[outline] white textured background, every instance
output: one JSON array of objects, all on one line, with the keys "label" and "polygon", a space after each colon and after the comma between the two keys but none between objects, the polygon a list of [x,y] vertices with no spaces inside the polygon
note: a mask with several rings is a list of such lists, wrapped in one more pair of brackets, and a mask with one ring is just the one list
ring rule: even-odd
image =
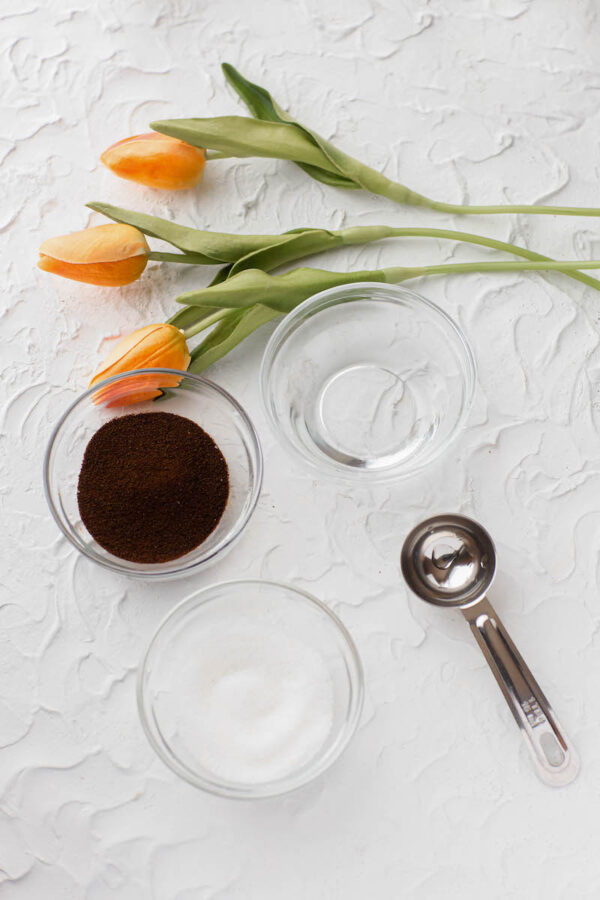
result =
[{"label": "white textured background", "polygon": [[[577,900],[600,897],[600,615],[598,600],[600,569],[600,294],[559,276],[471,276],[414,284],[459,319],[475,349],[480,385],[468,428],[446,460],[412,481],[370,491],[314,482],[276,448],[259,411],[256,374],[266,334],[256,335],[209,374],[246,404],[261,431],[266,455],[265,492],[243,540],[226,560],[194,579],[150,587],[111,575],[75,554],[51,521],[42,495],[41,460],[52,425],[120,334],[171,314],[180,289],[206,283],[212,272],[151,266],[138,284],[114,291],[62,281],[34,268],[41,240],[100,221],[83,207],[87,200],[103,200],[218,230],[277,231],[297,226],[369,223],[450,225],[524,243],[562,258],[600,256],[597,219],[447,218],[320,186],[289,164],[270,161],[214,162],[197,192],[169,196],[120,181],[97,164],[102,149],[159,118],[243,112],[221,77],[218,63],[228,59],[341,147],[430,195],[449,200],[600,204],[598,8],[594,0],[298,0],[196,0],[3,0],[0,8],[2,117],[0,230],[2,242],[1,440],[2,572],[0,587],[0,896],[5,900],[364,900],[506,898]],[[135,670],[147,640],[165,613],[191,590],[218,579],[245,576],[279,578],[308,588],[336,609],[355,637],[367,670],[367,702],[360,730],[345,756],[322,780],[287,798],[246,804],[210,797],[180,782],[152,755],[136,719]],[[537,781],[506,706],[460,616],[428,609],[409,598],[398,573],[398,550],[409,527],[426,515],[448,509],[479,516],[497,539],[501,569],[492,598],[580,751],[583,771],[574,786],[554,792]],[[483,251],[416,239],[327,257],[331,267],[488,258]]]}]

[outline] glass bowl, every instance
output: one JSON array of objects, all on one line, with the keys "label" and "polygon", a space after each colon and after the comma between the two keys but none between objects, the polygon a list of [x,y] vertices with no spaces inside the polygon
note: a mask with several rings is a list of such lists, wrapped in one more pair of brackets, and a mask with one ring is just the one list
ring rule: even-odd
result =
[{"label": "glass bowl", "polygon": [[364,688],[362,666],[352,638],[338,618],[318,600],[301,590],[271,582],[251,580],[226,582],[200,590],[179,604],[162,622],[150,644],[137,678],[138,707],[143,728],[156,753],[176,774],[193,785],[215,794],[244,799],[273,796],[295,789],[319,775],[338,758],[355,731],[361,713]]},{"label": "glass bowl", "polygon": [[[228,392],[203,377],[170,369],[155,368],[125,373],[108,379],[83,393],[65,412],[51,435],[44,462],[44,487],[50,510],[60,529],[76,548],[90,559],[116,572],[148,579],[187,574],[214,559],[232,545],[249,520],[258,499],[262,478],[262,453],[255,428],[244,410]],[[85,449],[92,435],[108,421],[123,414],[169,412],[189,418],[202,427],[216,442],[226,460],[229,470],[230,494],[223,516],[214,530],[204,542],[183,557],[155,564],[143,564],[125,560],[111,554],[96,542],[82,522],[77,503],[77,483]],[[133,400],[143,390],[156,385],[157,379],[162,385],[170,385],[159,399],[133,403],[129,405],[110,405],[117,399],[120,404]]]},{"label": "glass bowl", "polygon": [[471,349],[457,324],[437,306],[408,288],[373,283],[360,283],[327,289],[306,300],[282,320],[268,342],[261,369],[261,390],[267,417],[284,446],[312,467],[331,474],[374,480],[385,480],[407,476],[424,467],[444,451],[465,422],[475,387],[475,365]]}]

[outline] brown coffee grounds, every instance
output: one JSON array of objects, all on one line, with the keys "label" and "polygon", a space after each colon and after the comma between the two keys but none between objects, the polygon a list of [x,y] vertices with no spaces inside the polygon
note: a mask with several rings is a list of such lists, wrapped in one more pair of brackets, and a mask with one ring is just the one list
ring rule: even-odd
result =
[{"label": "brown coffee grounds", "polygon": [[126,415],[109,421],[94,434],[86,448],[79,476],[77,498],[82,521],[90,533],[104,549],[120,558],[137,563],[160,563],[183,556],[206,540],[221,519],[229,494],[229,480],[227,464],[218,446],[205,431],[190,419],[171,413],[158,412]]}]

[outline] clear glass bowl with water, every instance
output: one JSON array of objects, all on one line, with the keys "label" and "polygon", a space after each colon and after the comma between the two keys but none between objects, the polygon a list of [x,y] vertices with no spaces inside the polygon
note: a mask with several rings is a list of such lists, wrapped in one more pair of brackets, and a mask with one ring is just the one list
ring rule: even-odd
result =
[{"label": "clear glass bowl with water", "polygon": [[312,467],[331,474],[371,480],[384,480],[408,476],[440,456],[463,425],[471,404],[476,379],[474,359],[467,340],[455,322],[432,302],[404,287],[361,282],[326,290],[303,302],[284,319],[272,335],[265,352],[261,372],[261,391],[268,419],[285,447]]}]

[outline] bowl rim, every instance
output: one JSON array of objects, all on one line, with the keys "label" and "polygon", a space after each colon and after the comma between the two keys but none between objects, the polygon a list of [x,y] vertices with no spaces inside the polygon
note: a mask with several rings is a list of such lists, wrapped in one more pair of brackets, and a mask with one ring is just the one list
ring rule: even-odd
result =
[{"label": "bowl rim", "polygon": [[[250,519],[256,507],[262,487],[264,465],[262,449],[257,430],[244,408],[227,390],[204,376],[181,370],[159,367],[129,370],[110,377],[90,387],[76,397],[60,417],[52,431],[46,447],[43,463],[43,483],[46,500],[52,516],[62,533],[80,553],[97,564],[122,575],[148,580],[159,580],[191,574],[200,567],[206,565],[232,545],[240,536]],[[179,558],[157,565],[165,568],[146,570],[129,569],[116,558],[104,558],[78,543],[64,524],[58,511],[52,495],[50,472],[52,456],[56,441],[65,423],[74,410],[100,389],[118,381],[131,377],[138,377],[146,374],[168,374],[187,379],[221,396],[241,417],[248,431],[255,454],[255,472],[252,482],[248,505],[243,516],[238,519],[229,533],[209,552],[184,565],[177,565]]]},{"label": "bowl rim", "polygon": [[[338,285],[319,292],[306,299],[285,316],[272,333],[264,350],[259,374],[261,403],[271,430],[280,444],[312,471],[326,472],[328,477],[345,481],[379,483],[400,480],[413,476],[438,459],[449,447],[461,432],[471,409],[477,384],[477,367],[472,347],[458,323],[442,308],[421,294],[401,284],[364,281]],[[329,307],[341,304],[344,296],[365,290],[382,292],[381,301],[396,304],[407,298],[414,304],[425,306],[452,331],[462,352],[461,358],[465,375],[464,379],[465,395],[462,409],[449,437],[434,450],[410,467],[394,466],[381,469],[358,469],[337,461],[330,460],[325,456],[318,458],[304,451],[291,440],[281,427],[270,402],[271,394],[271,371],[277,355],[288,339],[305,322],[307,311],[314,310],[315,315]]]},{"label": "bowl rim", "polygon": [[[364,703],[365,687],[364,669],[360,655],[350,632],[335,612],[311,593],[288,583],[255,578],[219,581],[195,591],[176,604],[160,622],[150,640],[139,664],[136,683],[136,698],[139,718],[145,735],[156,754],[169,769],[189,784],[214,795],[241,800],[265,799],[280,796],[296,790],[314,780],[332,766],[343,754],[355,733],[359,723]],[[306,769],[301,777],[288,776],[271,781],[245,787],[229,782],[208,779],[198,775],[178,758],[166,741],[161,742],[153,731],[148,714],[153,705],[145,703],[146,695],[144,683],[150,658],[169,623],[211,600],[211,593],[224,588],[237,588],[258,585],[285,591],[303,602],[307,601],[321,613],[326,615],[342,638],[352,660],[353,672],[348,672],[348,679],[350,699],[349,711],[339,731],[344,737],[331,755],[324,757],[318,765]]]}]

